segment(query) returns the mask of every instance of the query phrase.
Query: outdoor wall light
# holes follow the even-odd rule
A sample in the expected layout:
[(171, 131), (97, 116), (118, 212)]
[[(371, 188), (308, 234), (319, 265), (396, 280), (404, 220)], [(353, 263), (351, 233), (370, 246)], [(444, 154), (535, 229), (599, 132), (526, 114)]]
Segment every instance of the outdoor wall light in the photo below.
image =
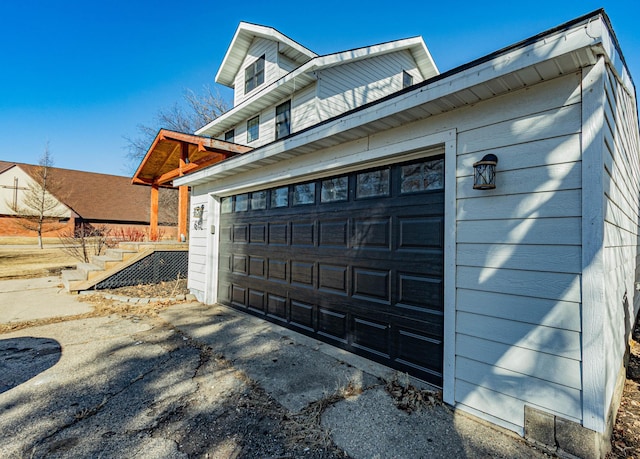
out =
[(494, 189), (495, 187), (495, 170), (498, 160), (497, 156), (493, 154), (487, 154), (479, 161), (473, 164), (474, 170), (474, 183), (473, 188), (481, 190)]

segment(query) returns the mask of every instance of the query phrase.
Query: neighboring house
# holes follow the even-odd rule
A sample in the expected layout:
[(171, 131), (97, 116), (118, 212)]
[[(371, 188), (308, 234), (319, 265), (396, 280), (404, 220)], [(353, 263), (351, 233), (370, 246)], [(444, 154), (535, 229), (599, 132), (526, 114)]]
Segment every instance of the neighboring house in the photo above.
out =
[[(190, 234), (189, 287), (203, 302), (226, 304), (372, 359), (442, 387), (445, 403), (537, 441), (586, 458), (603, 456), (622, 389), (627, 342), (639, 306), (637, 261), (640, 145), (635, 88), (607, 16), (602, 9), (439, 75), (420, 37), (320, 57), (271, 28), (241, 23), (215, 80), (235, 89), (235, 107), (196, 133), (252, 146), (254, 150), (176, 179), (174, 185), (190, 185), (193, 225)], [(498, 156), (494, 189), (474, 190), (474, 165), (489, 153)]]
[[(50, 191), (60, 204), (58, 208), (47, 216), (52, 218), (57, 224), (50, 223), (46, 228), (50, 231), (44, 236), (55, 237), (62, 231), (68, 231), (82, 224), (105, 228), (113, 232), (120, 231), (148, 232), (150, 191), (149, 187), (131, 185), (131, 178), (50, 167), (51, 183), (55, 185)], [(20, 223), (20, 219), (13, 210), (16, 206), (21, 207), (25, 193), (30, 186), (37, 186), (37, 171), (40, 166), (0, 161), (0, 236), (36, 236), (35, 232), (28, 231)], [(162, 223), (161, 232), (167, 237), (176, 238), (177, 189), (161, 189), (162, 203), (160, 217)]]

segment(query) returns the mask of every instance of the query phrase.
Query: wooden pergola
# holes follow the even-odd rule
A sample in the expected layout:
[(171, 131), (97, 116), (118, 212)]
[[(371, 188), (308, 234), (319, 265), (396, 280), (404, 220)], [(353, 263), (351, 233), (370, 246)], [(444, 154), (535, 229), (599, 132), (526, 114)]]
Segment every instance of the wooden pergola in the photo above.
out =
[[(132, 184), (146, 185), (151, 187), (150, 220), (150, 240), (154, 241), (158, 239), (159, 187), (165, 187), (174, 188), (171, 183), (173, 179), (217, 163), (230, 157), (250, 151), (253, 148), (215, 139), (161, 129), (158, 133), (134, 175), (132, 179)], [(187, 234), (188, 208), (189, 192), (187, 186), (179, 186), (178, 230), (177, 238)]]

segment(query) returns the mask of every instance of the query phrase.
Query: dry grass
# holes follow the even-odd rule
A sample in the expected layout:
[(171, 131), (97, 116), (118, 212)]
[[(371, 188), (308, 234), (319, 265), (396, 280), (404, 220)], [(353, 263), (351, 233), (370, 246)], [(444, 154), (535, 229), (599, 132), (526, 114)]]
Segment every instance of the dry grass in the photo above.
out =
[(57, 247), (47, 247), (47, 245), (42, 249), (32, 246), (25, 246), (17, 247), (12, 243), (7, 243), (4, 237), (0, 242), (0, 279), (36, 277), (59, 274), (62, 269), (75, 266), (78, 261)]

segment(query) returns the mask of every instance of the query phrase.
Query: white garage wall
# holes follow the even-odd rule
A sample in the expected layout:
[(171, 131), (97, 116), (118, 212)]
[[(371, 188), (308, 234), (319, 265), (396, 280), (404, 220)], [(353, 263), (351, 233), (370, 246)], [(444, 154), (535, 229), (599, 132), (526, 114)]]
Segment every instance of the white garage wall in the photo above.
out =
[[(205, 191), (213, 193), (255, 189), (279, 178), (294, 181), (318, 168), (318, 164), (336, 163), (338, 155), (354, 157), (385, 150), (391, 151), (401, 145), (418, 145), (423, 137), (455, 127), (457, 131), (457, 166), (455, 183), (457, 198), (456, 231), (457, 235), (456, 268), (457, 308), (452, 317), (455, 321), (455, 377), (445, 381), (445, 392), (455, 386), (454, 401), (461, 407), (522, 434), (525, 403), (577, 421), (581, 420), (580, 249), (581, 245), (580, 74), (572, 74), (462, 109), (371, 135), (366, 141), (356, 141), (313, 153), (313, 158), (301, 157), (212, 183)], [(472, 191), (472, 164), (490, 151), (499, 157), (497, 189), (492, 191)]]
[(606, 326), (603, 331), (607, 358), (602, 360), (605, 365), (606, 379), (605, 408), (609, 407), (625, 351), (625, 344), (629, 338), (638, 309), (640, 299), (636, 292), (634, 283), (639, 280), (638, 271), (638, 254), (640, 178), (638, 124), (634, 98), (618, 83), (609, 68), (603, 76), (605, 96), (603, 132), (604, 140), (603, 162), (604, 220), (604, 262), (605, 276)]

